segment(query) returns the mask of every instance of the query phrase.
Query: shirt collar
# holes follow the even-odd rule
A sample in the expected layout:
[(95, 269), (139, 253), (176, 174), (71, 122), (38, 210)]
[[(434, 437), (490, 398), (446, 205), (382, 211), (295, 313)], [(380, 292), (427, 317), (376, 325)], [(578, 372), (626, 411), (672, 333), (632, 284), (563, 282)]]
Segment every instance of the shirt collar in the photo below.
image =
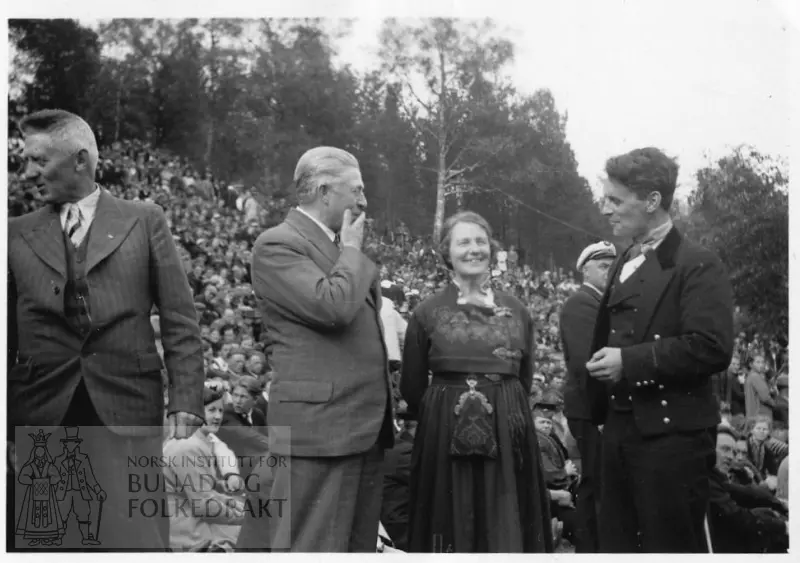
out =
[(655, 250), (664, 240), (673, 227), (673, 223), (672, 219), (668, 217), (666, 222), (650, 230), (639, 242), (643, 252), (647, 250)]
[[(494, 293), (491, 284), (492, 280), (491, 275), (487, 275), (485, 279), (480, 286), (478, 295), (485, 306), (491, 307), (495, 307)], [(452, 275), (451, 280), (458, 292), (457, 304), (467, 304), (466, 296), (464, 295), (463, 290), (454, 276)]]
[[(84, 221), (87, 225), (91, 223), (95, 214), (101, 192), (101, 188), (95, 184), (95, 188), (93, 192), (73, 204), (78, 206)], [(69, 205), (63, 205), (60, 214), (62, 229), (66, 223), (67, 215), (69, 209)]]
[(588, 287), (595, 291), (598, 295), (602, 296), (603, 295), (603, 291), (602, 291), (591, 283), (584, 281), (583, 284)]
[(296, 210), (300, 212), (309, 218), (321, 228), (328, 238), (334, 242), (336, 234), (331, 229), (316, 218), (300, 207), (296, 207)]

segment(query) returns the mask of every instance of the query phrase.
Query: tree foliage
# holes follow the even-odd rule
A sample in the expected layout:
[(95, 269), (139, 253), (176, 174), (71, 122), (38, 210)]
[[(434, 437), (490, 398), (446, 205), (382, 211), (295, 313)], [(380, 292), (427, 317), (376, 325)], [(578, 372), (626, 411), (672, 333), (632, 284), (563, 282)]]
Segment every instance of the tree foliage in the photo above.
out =
[(688, 225), (691, 234), (719, 255), (729, 270), (736, 301), (746, 307), (746, 312), (759, 331), (784, 337), (788, 336), (788, 262), (789, 252), (788, 229), (788, 176), (782, 163), (763, 155), (753, 148), (743, 146), (697, 172), (698, 187), (691, 198)]
[(413, 235), (435, 235), (444, 215), (468, 207), (486, 216), (505, 245), (515, 244), (527, 260), (541, 267), (568, 266), (587, 243), (608, 233), (585, 180), (581, 177), (565, 132), (566, 119), (548, 90), (523, 96), (503, 77), (515, 48), (490, 22), (446, 19), (386, 22), (379, 37), (383, 48), (380, 67), (361, 73), (336, 61), (336, 39), (348, 26), (335, 29), (329, 21), (304, 19), (229, 20), (225, 19), (117, 19), (101, 22), (93, 31), (70, 20), (12, 20), (11, 37), (18, 54), (11, 77), (33, 75), (30, 81), (18, 80), (10, 109), (19, 113), (57, 106), (82, 114), (94, 128), (102, 145), (134, 138), (174, 152), (202, 172), (207, 171), (226, 182), (240, 182), (255, 189), (263, 200), (291, 203), (291, 182), (297, 159), (307, 149), (324, 143), (350, 150), (358, 157), (367, 189), (370, 215), (385, 233), (405, 225)]

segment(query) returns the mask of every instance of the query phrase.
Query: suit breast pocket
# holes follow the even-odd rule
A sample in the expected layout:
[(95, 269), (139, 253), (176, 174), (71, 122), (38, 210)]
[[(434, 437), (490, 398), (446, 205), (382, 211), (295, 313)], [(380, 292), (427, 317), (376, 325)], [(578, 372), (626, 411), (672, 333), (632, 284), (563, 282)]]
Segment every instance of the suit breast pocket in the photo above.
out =
[(291, 402), (308, 403), (325, 403), (331, 400), (333, 393), (333, 382), (328, 382), (307, 380), (305, 381), (282, 381), (271, 388), (271, 398), (278, 402), (287, 403)]

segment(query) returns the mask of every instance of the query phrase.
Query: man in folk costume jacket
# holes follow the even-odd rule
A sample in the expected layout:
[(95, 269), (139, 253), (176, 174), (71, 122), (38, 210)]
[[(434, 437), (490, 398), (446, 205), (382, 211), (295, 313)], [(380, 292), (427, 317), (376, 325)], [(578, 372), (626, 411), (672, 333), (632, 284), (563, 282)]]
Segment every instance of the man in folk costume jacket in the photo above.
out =
[[(252, 278), (257, 301), (272, 342), (270, 362), (275, 371), (271, 387), (268, 417), (271, 453), (291, 457), (287, 465), (274, 467), (273, 497), (290, 498), (291, 518), (284, 518), (270, 534), (274, 547), (306, 552), (374, 552), (381, 501), (383, 451), (395, 443), (389, 373), (380, 317), (381, 296), (378, 268), (361, 250), (366, 204), (358, 161), (340, 148), (318, 147), (303, 154), (294, 173), (300, 206), (290, 211), (282, 224), (259, 235), (253, 250)], [(267, 533), (253, 534), (244, 528), (238, 546), (245, 549), (261, 549), (260, 540)], [(290, 433), (276, 431), (276, 427), (290, 427)]]
[(601, 297), (607, 284), (608, 272), (616, 256), (616, 248), (610, 242), (602, 241), (588, 246), (580, 255), (575, 268), (583, 274), (583, 283), (577, 291), (567, 299), (563, 306), (559, 325), (567, 370), (567, 376), (564, 391), (564, 411), (571, 432), (577, 443), (581, 460), (581, 479), (576, 492), (577, 525), (576, 536), (576, 553), (596, 553), (598, 548), (597, 539), (597, 516), (600, 470), (600, 433), (591, 420), (589, 405), (586, 396), (586, 382), (588, 375), (585, 365), (589, 358), (595, 324)]
[(601, 301), (594, 335), (587, 387), (593, 423), (602, 426), (602, 475), (599, 532), (600, 552), (707, 552), (704, 524), (709, 502), (709, 473), (715, 464), (715, 438), (720, 408), (712, 392), (710, 376), (727, 368), (733, 352), (733, 315), (732, 290), (725, 270), (717, 255), (684, 239), (672, 224), (669, 214), (678, 172), (677, 164), (655, 148), (643, 148), (608, 160), (603, 213), (609, 217), (616, 236), (632, 237), (635, 244), (617, 260), (610, 273), (608, 286)]
[[(189, 437), (202, 423), (203, 358), (200, 332), (189, 286), (163, 211), (154, 205), (117, 199), (93, 182), (99, 153), (92, 130), (80, 117), (61, 110), (45, 110), (26, 117), (20, 124), (25, 140), (26, 175), (47, 205), (36, 212), (10, 219), (8, 237), (8, 418), (11, 443), (15, 426), (82, 426), (87, 448), (104, 453), (96, 458), (95, 471), (107, 482), (101, 542), (104, 548), (165, 549), (168, 536), (168, 519), (128, 513), (128, 456), (160, 456), (164, 407), (161, 359), (158, 355), (150, 315), (154, 305), (158, 306), (162, 341), (169, 383), (169, 421), (172, 436)], [(136, 471), (149, 472), (160, 476), (160, 467), (147, 467)]]

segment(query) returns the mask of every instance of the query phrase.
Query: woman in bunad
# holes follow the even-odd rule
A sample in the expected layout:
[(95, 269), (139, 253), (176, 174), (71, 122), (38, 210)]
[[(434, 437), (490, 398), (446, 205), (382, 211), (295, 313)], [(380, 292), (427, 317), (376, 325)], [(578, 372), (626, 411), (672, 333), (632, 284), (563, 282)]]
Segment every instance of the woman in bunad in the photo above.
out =
[(452, 275), (452, 282), (420, 304), (411, 316), (407, 331), (402, 364), (401, 393), (419, 422), (411, 463), (409, 552), (553, 552), (553, 544), (548, 493), (544, 480), (539, 450), (527, 394), (532, 382), (534, 333), (532, 320), (525, 306), (513, 296), (490, 288), (490, 266), (492, 258), (491, 230), (486, 220), (474, 212), (461, 212), (446, 220), (439, 250)]
[(170, 520), (170, 547), (176, 551), (216, 550), (231, 550), (235, 546), (244, 517), (244, 497), (239, 492), (244, 490), (236, 459), (230, 449), (216, 435), (223, 418), (223, 392), (207, 386), (204, 390), (205, 419), (206, 423), (187, 439), (170, 439), (164, 445), (165, 459), (176, 459), (175, 463), (165, 464), (164, 473), (166, 494)]

